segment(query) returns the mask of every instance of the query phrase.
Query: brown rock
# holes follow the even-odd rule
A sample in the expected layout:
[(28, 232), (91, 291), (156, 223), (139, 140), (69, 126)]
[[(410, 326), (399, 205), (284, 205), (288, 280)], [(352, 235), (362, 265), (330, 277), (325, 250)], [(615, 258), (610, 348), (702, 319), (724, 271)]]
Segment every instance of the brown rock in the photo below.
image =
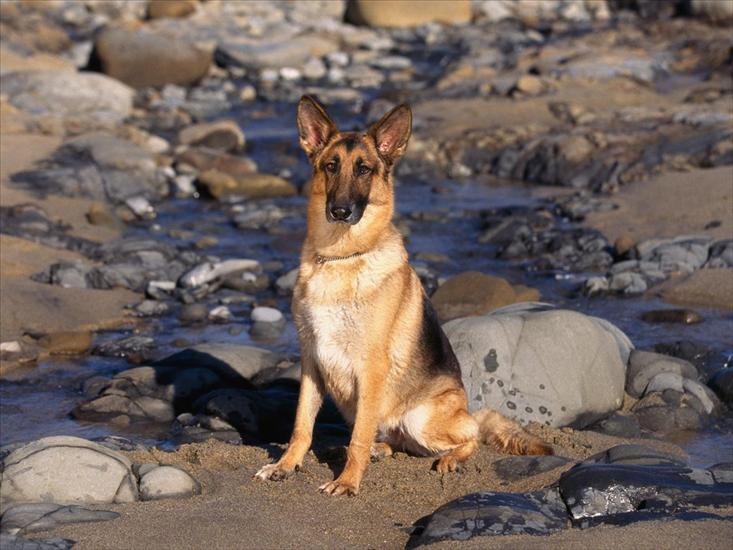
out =
[(641, 315), (641, 319), (647, 322), (654, 323), (670, 323), (693, 324), (699, 323), (703, 321), (703, 317), (698, 313), (692, 310), (684, 309), (669, 309), (667, 310), (654, 310), (645, 312)]
[(256, 173), (257, 169), (256, 163), (250, 159), (233, 155), (223, 154), (219, 152), (208, 149), (200, 148), (189, 148), (183, 152), (177, 157), (177, 161), (191, 166), (200, 172), (211, 170), (216, 170), (230, 175), (234, 177), (241, 175)]
[(220, 199), (232, 196), (240, 196), (250, 198), (269, 198), (291, 196), (296, 194), (297, 190), (291, 183), (284, 179), (274, 175), (258, 173), (242, 174), (235, 176), (216, 170), (208, 170), (199, 174), (198, 183), (205, 188), (212, 197)]
[(150, 86), (159, 87), (169, 84), (188, 85), (196, 82), (206, 75), (212, 62), (213, 52), (201, 48), (184, 38), (165, 32), (147, 27), (120, 26), (107, 28), (100, 33), (95, 43), (95, 49), (103, 70), (107, 74), (135, 88), (141, 88)]
[(346, 18), (349, 22), (376, 27), (409, 27), (416, 26), (431, 22), (454, 24), (471, 22), (471, 0), (432, 0), (428, 1), (420, 0), (351, 0), (347, 6)]
[(124, 227), (124, 224), (102, 204), (98, 203), (93, 203), (86, 214), (87, 221), (92, 225), (108, 227), (114, 229), (120, 229)]
[(540, 295), (538, 291), (521, 285), (514, 287), (502, 278), (483, 274), (478, 272), (464, 272), (449, 279), (435, 291), (431, 298), (432, 303), (441, 321), (446, 321), (461, 317), (485, 314), (493, 310), (504, 306), (523, 301), (535, 301), (539, 299)]
[(86, 352), (92, 345), (93, 334), (89, 331), (63, 331), (45, 335), (38, 340), (38, 344), (52, 354), (64, 355), (69, 354), (81, 354)]
[(636, 244), (634, 240), (630, 235), (624, 234), (617, 238), (614, 244), (615, 251), (618, 256), (623, 256), (632, 249), (633, 249)]
[(178, 142), (185, 145), (201, 146), (226, 152), (235, 151), (243, 148), (245, 143), (245, 136), (235, 121), (231, 120), (221, 120), (216, 122), (196, 124), (183, 129), (178, 133)]
[(515, 85), (515, 89), (523, 94), (532, 95), (537, 95), (543, 93), (547, 88), (546, 84), (539, 78), (535, 76), (526, 74), (528, 75), (522, 75), (517, 81)]
[(179, 18), (186, 17), (197, 10), (198, 0), (149, 0), (147, 10), (148, 17), (152, 19), (163, 18)]

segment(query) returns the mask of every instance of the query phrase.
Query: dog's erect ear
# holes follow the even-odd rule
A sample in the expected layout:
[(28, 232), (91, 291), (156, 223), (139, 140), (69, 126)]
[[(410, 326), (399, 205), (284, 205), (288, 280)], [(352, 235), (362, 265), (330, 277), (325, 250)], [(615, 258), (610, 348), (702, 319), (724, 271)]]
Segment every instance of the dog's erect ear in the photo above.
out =
[(412, 115), (410, 107), (405, 103), (394, 108), (388, 113), (378, 122), (371, 127), (368, 132), (374, 138), (379, 154), (391, 164), (404, 154), (411, 134), (412, 120)]
[(312, 96), (306, 95), (301, 98), (298, 105), (297, 114), (297, 122), (301, 146), (309, 157), (313, 158), (317, 153), (321, 151), (332, 135), (338, 132), (338, 129), (327, 113), (324, 107)]

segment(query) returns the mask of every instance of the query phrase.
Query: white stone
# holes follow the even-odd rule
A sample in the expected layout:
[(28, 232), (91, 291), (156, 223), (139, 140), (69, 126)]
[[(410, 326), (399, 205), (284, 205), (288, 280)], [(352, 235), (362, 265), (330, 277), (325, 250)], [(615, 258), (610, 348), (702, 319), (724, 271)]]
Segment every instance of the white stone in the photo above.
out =
[(200, 486), (191, 476), (182, 470), (171, 466), (161, 466), (149, 470), (141, 477), (140, 484), (140, 495), (142, 500), (154, 500), (168, 498), (175, 498), (188, 497), (200, 492)]
[(283, 314), (279, 310), (269, 307), (261, 306), (253, 309), (251, 316), (251, 321), (258, 323), (281, 323), (284, 319)]

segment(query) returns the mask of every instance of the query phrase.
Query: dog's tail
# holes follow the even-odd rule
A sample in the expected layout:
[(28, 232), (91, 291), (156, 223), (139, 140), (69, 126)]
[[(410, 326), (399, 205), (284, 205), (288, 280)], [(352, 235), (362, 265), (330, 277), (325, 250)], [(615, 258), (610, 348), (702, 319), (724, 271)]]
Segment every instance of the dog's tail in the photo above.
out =
[(491, 409), (481, 409), (472, 415), (478, 424), (480, 437), (484, 443), (491, 444), (500, 450), (513, 454), (524, 455), (550, 455), (554, 454), (552, 447), (540, 439), (530, 434), (517, 423)]

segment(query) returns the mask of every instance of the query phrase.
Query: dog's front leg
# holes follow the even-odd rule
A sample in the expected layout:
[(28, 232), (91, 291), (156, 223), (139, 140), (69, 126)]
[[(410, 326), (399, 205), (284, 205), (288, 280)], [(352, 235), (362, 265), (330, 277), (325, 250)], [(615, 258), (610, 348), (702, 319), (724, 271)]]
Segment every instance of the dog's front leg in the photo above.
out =
[(317, 415), (323, 401), (324, 390), (322, 382), (314, 361), (304, 355), (302, 359), (302, 377), (294, 428), (288, 448), (278, 462), (263, 466), (254, 476), (259, 479), (282, 480), (289, 476), (302, 465), (303, 458), (310, 448), (315, 421)]
[(324, 484), (319, 488), (323, 492), (334, 495), (346, 494), (351, 495), (357, 495), (364, 472), (370, 461), (371, 450), (382, 414), (382, 410), (385, 400), (384, 390), (386, 386), (387, 364), (386, 358), (371, 359), (368, 368), (363, 369), (362, 374), (357, 381), (358, 388), (357, 407), (352, 437), (347, 452), (347, 459), (345, 467), (341, 474), (336, 480)]

